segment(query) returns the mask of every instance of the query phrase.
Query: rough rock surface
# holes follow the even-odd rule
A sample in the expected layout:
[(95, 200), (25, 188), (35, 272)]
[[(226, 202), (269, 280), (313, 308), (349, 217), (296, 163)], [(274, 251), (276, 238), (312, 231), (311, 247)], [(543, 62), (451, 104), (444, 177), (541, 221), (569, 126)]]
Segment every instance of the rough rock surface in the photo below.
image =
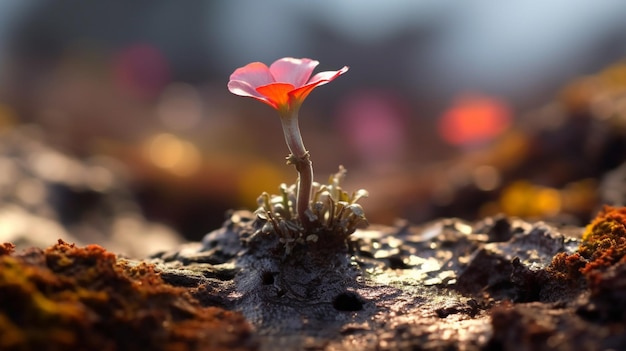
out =
[(502, 216), (471, 223), (456, 219), (444, 219), (421, 226), (400, 223), (392, 227), (376, 227), (355, 232), (345, 247), (300, 247), (286, 257), (277, 238), (257, 233), (258, 224), (249, 212), (233, 212), (223, 227), (208, 234), (201, 243), (188, 244), (176, 250), (157, 254), (153, 258), (164, 280), (174, 285), (188, 287), (203, 304), (240, 311), (254, 325), (262, 350), (573, 350), (626, 349), (626, 333), (623, 313), (603, 317), (608, 308), (595, 307), (611, 297), (611, 304), (624, 305), (623, 292), (615, 291), (613, 286), (623, 286), (626, 268), (613, 267), (595, 282), (591, 293), (583, 276), (571, 277), (562, 272), (575, 260), (562, 261), (560, 266), (553, 266), (553, 256), (575, 257), (584, 228), (552, 226), (542, 222), (533, 223)]

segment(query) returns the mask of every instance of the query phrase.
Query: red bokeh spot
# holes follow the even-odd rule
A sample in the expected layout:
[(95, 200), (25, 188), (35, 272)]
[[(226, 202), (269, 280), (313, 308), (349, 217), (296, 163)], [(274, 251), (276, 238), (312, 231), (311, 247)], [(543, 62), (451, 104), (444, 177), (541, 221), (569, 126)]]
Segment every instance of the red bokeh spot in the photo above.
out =
[(460, 97), (449, 109), (444, 112), (439, 121), (439, 132), (442, 138), (447, 142), (454, 145), (465, 145), (483, 142), (490, 140), (505, 131), (511, 125), (511, 112), (507, 105), (502, 101), (491, 97), (476, 95)]

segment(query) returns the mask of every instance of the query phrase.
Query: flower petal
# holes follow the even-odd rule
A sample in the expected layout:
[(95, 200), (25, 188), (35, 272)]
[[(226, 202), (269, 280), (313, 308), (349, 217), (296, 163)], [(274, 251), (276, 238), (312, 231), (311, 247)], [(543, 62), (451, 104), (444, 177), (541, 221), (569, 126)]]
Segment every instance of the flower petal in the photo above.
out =
[(231, 80), (228, 84), (228, 88), (230, 92), (236, 95), (248, 97), (251, 97), (255, 99), (265, 103), (273, 107), (275, 107), (273, 103), (266, 97), (259, 93), (249, 84), (243, 81)]
[(290, 84), (286, 83), (274, 83), (263, 86), (255, 88), (257, 92), (262, 95), (270, 101), (272, 106), (277, 109), (285, 108), (289, 108), (289, 92), (294, 91), (294, 86)]
[(295, 87), (301, 87), (308, 81), (314, 69), (319, 63), (318, 61), (306, 58), (299, 59), (288, 57), (287, 58), (283, 58), (276, 61), (270, 65), (269, 70), (275, 81), (281, 83), (287, 83), (291, 84)]
[(266, 85), (274, 82), (274, 78), (272, 76), (268, 67), (264, 64), (260, 62), (253, 62), (237, 69), (232, 73), (230, 77), (230, 81), (242, 81), (247, 83), (254, 88)]
[(311, 84), (318, 81), (325, 81), (324, 84), (329, 82), (333, 80), (339, 76), (347, 72), (349, 68), (348, 66), (344, 66), (344, 67), (337, 71), (330, 71), (320, 72), (315, 75), (309, 80), (307, 84)]
[(290, 98), (301, 102), (306, 98), (313, 89), (317, 87), (325, 84), (335, 79), (339, 76), (347, 72), (349, 68), (345, 65), (343, 68), (337, 71), (327, 71), (318, 73), (309, 80), (309, 82), (305, 85), (293, 90), (289, 94)]

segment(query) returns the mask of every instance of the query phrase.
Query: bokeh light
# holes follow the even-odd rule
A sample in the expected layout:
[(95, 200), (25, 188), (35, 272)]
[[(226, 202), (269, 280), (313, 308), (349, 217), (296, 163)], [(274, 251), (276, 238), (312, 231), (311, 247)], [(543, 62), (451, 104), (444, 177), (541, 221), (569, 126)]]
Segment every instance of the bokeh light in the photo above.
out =
[(181, 139), (172, 134), (164, 133), (153, 136), (146, 143), (146, 152), (151, 162), (158, 167), (169, 171), (173, 174), (184, 177), (192, 175), (199, 170), (202, 161), (202, 157), (198, 149), (193, 143)]
[(497, 99), (478, 95), (467, 95), (459, 98), (441, 117), (439, 123), (439, 130), (441, 135), (444, 140), (453, 145), (470, 145), (488, 141), (501, 134), (511, 125), (512, 121), (511, 112), (504, 102)]
[[(0, 12), (0, 197), (27, 210), (7, 212), (14, 218), (31, 213), (46, 214), (46, 221), (62, 221), (66, 235), (73, 231), (97, 240), (94, 228), (73, 221), (97, 218), (110, 234), (152, 228), (141, 219), (164, 223), (189, 238), (198, 238), (221, 224), (228, 209), (253, 209), (260, 192), (275, 192), (281, 183), (293, 184), (297, 175), (284, 161), (287, 151), (275, 110), (231, 95), (225, 86), (232, 70), (253, 61), (270, 62), (285, 56), (319, 59), (321, 71), (350, 65), (346, 76), (308, 97), (300, 112), (301, 128), (316, 171), (315, 179), (322, 182), (342, 164), (349, 170), (344, 189), (367, 188), (372, 196), (363, 204), (370, 221), (389, 224), (400, 217), (417, 223), (448, 216), (474, 219), (499, 213), (582, 222), (602, 199), (598, 189), (607, 189), (605, 174), (616, 171), (623, 160), (626, 130), (626, 64), (614, 64), (626, 55), (623, 1), (613, 0), (600, 3), (532, 2), (506, 3), (475, 1), (461, 5), (448, 1), (320, 1), (313, 3), (282, 0), (173, 3), (165, 0), (137, 3), (36, 0), (1, 2)], [(100, 197), (122, 186), (129, 190), (122, 215)], [(621, 201), (621, 189), (602, 190), (614, 201)], [(93, 213), (110, 213), (106, 221)], [(102, 223), (117, 223), (113, 229)]]

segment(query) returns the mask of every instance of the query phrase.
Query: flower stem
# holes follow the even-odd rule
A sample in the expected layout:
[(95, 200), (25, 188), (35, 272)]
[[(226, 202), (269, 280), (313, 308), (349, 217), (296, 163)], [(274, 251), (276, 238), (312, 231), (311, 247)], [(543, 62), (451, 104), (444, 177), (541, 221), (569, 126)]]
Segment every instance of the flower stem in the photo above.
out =
[(299, 174), (297, 188), (297, 200), (296, 207), (298, 216), (305, 229), (310, 225), (310, 220), (306, 213), (309, 205), (313, 180), (313, 171), (312, 164), (309, 153), (304, 146), (300, 132), (297, 112), (290, 115), (283, 115), (281, 119), (284, 134), (287, 145), (291, 153), (288, 159), (288, 164), (294, 164)]

